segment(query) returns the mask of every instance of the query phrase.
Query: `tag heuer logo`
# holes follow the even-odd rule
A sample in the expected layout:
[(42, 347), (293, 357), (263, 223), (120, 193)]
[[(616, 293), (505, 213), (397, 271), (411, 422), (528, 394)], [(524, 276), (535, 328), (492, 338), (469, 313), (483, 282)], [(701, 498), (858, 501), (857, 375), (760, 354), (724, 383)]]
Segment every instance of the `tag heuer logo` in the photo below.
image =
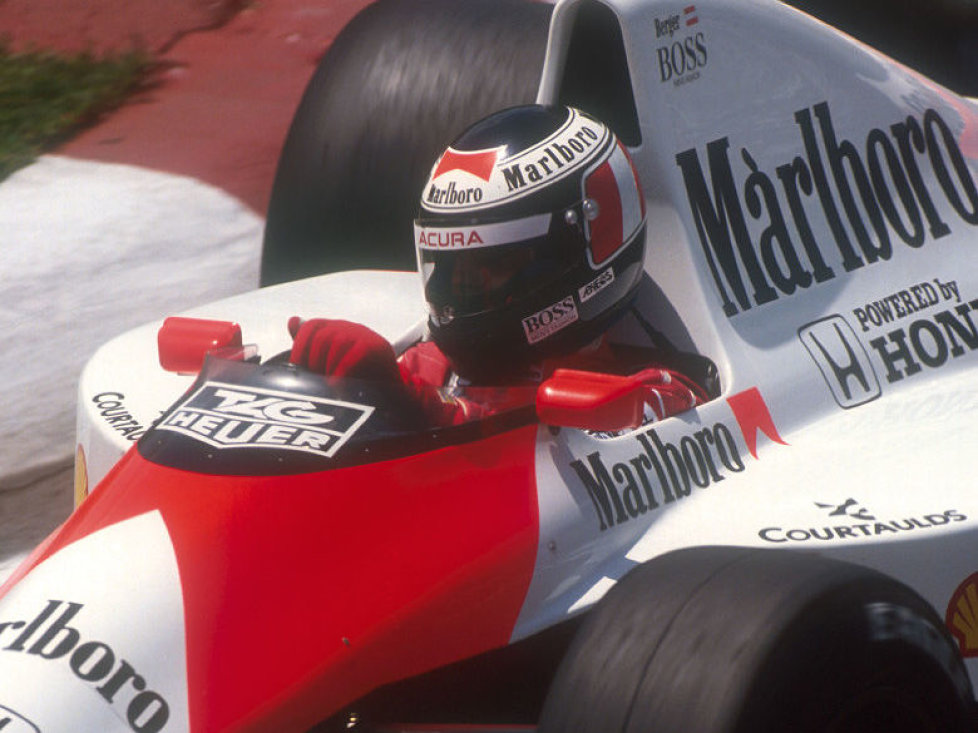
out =
[(341, 446), (363, 423), (373, 411), (373, 407), (340, 401), (208, 381), (194, 392), (160, 422), (156, 429), (170, 430), (218, 448), (258, 448), (291, 450), (333, 456)]

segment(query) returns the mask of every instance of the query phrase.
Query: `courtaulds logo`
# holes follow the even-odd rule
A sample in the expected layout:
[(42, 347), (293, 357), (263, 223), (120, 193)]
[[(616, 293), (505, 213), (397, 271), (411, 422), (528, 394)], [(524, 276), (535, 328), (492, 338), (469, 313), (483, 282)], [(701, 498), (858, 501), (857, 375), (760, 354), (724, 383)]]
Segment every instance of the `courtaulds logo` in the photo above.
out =
[(853, 498), (849, 498), (840, 504), (815, 501), (813, 505), (822, 510), (829, 510), (825, 513), (830, 519), (807, 525), (763, 527), (757, 535), (766, 542), (778, 544), (790, 544), (823, 541), (849, 541), (869, 538), (892, 537), (911, 531), (936, 530), (958, 522), (966, 521), (969, 517), (954, 508), (933, 513), (899, 517), (880, 517)]
[(838, 516), (849, 517), (866, 521), (870, 521), (875, 520), (875, 516), (869, 512), (869, 510), (860, 506), (858, 502), (853, 498), (849, 498), (842, 504), (831, 504), (815, 502), (816, 507), (827, 509), (831, 509), (828, 515), (834, 517)]

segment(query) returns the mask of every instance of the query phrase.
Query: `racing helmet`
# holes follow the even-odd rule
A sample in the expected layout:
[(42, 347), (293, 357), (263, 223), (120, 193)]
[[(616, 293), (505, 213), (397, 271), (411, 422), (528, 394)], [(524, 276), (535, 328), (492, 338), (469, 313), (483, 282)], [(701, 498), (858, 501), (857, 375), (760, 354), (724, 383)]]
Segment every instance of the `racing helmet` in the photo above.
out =
[(545, 358), (573, 352), (601, 335), (629, 306), (642, 275), (645, 245), (645, 204), (636, 172), (625, 148), (606, 125), (578, 109), (560, 106), (527, 105), (503, 110), (475, 124), (454, 141), (434, 164), (424, 189), (414, 232), (431, 337), (462, 376), (506, 374)]

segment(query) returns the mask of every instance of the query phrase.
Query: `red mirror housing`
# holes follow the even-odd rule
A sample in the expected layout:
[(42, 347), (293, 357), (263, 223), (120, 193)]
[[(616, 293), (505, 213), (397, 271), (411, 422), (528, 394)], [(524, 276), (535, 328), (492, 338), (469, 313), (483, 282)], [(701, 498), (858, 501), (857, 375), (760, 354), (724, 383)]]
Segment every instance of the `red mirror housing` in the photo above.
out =
[(190, 318), (173, 316), (166, 319), (158, 333), (158, 350), (160, 364), (164, 370), (187, 374), (194, 374), (200, 371), (207, 354), (216, 349), (242, 346), (242, 333), (239, 324), (226, 321)]
[(615, 431), (639, 427), (643, 420), (646, 389), (642, 380), (632, 377), (564, 369), (557, 369), (552, 376), (541, 384), (537, 391), (536, 406), (539, 419), (545, 424), (599, 431)]

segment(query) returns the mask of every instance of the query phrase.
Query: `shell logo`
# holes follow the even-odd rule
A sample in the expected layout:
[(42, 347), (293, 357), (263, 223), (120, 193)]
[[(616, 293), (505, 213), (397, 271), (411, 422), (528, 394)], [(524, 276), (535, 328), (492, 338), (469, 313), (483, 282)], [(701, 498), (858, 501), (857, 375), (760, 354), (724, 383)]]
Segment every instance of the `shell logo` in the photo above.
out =
[(76, 453), (74, 479), (74, 507), (77, 508), (87, 496), (89, 491), (86, 459), (82, 445), (79, 443)]
[(958, 642), (963, 657), (978, 657), (978, 573), (974, 573), (959, 585), (949, 601), (945, 621), (948, 628)]

